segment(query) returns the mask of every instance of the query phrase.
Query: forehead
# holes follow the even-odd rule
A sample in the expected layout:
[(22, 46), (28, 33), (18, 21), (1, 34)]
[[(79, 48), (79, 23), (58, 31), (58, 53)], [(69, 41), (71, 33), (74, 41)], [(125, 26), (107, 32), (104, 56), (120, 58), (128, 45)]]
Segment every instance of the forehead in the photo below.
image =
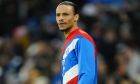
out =
[(73, 11), (73, 7), (70, 5), (58, 5), (56, 9), (56, 13), (72, 13)]

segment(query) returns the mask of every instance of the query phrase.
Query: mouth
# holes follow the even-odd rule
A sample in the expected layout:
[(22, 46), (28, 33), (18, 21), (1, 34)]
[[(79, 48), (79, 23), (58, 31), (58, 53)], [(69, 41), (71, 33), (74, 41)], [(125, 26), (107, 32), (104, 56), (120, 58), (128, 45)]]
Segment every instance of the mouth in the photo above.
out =
[(59, 23), (60, 26), (66, 25), (66, 23)]
[(59, 23), (59, 25), (62, 25), (67, 23)]

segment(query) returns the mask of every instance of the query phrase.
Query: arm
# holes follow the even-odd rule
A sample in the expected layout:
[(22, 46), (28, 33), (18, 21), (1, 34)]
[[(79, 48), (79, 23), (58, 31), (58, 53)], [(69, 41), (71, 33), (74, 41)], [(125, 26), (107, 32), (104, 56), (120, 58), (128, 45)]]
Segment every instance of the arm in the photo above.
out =
[(77, 47), (78, 51), (77, 53), (78, 59), (79, 69), (79, 73), (78, 84), (97, 84), (97, 67), (95, 58), (94, 54), (95, 56), (95, 47), (89, 40), (82, 38), (81, 38), (78, 43), (77, 45), (78, 49)]

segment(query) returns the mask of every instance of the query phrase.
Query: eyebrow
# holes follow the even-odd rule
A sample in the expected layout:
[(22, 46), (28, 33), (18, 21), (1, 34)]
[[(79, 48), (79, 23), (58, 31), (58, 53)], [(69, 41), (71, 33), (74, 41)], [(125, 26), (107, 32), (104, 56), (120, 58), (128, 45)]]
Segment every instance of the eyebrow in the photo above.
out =
[(61, 15), (59, 14), (65, 15), (69, 15), (69, 13), (56, 13), (56, 15)]

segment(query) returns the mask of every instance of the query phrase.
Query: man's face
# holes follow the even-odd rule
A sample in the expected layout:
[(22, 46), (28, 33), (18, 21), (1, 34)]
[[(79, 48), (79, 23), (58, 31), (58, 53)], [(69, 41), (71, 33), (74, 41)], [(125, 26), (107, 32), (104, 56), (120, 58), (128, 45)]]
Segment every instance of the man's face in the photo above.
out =
[(59, 5), (56, 9), (56, 20), (60, 30), (63, 31), (68, 30), (68, 29), (73, 27), (78, 18), (77, 17), (74, 13), (74, 10), (72, 6), (68, 5)]

